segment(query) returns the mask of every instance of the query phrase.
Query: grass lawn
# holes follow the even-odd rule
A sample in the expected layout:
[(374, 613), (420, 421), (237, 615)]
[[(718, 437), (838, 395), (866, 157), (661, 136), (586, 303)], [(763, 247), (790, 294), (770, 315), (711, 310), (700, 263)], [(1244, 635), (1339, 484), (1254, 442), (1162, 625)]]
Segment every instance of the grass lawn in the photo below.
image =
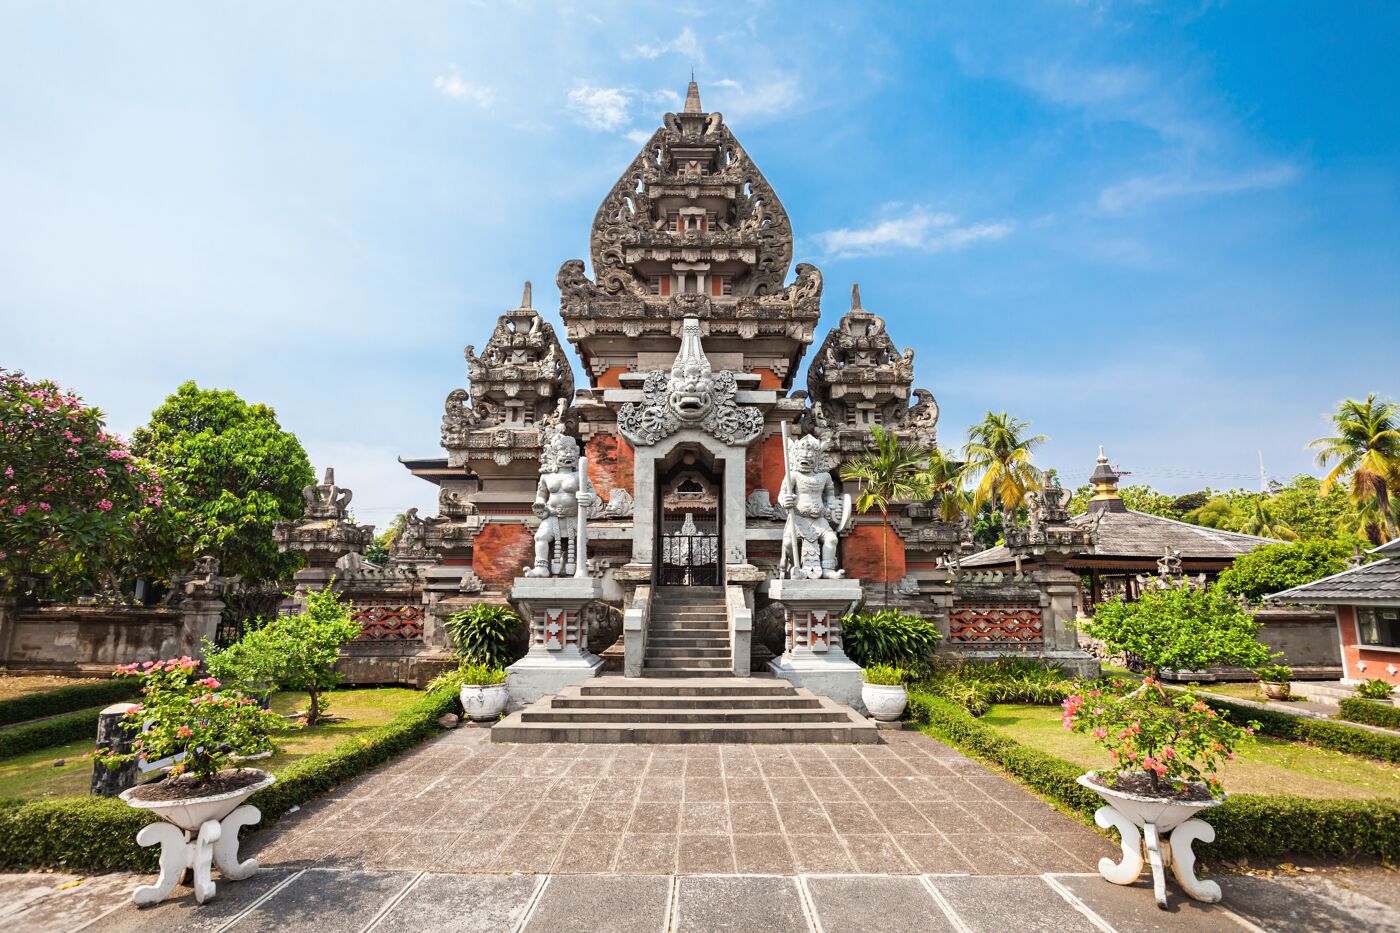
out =
[(108, 681), (111, 677), (84, 678), (44, 675), (0, 675), (0, 701), (13, 699), (33, 694), (43, 693), (65, 687), (93, 684)]
[[(339, 690), (331, 694), (330, 713), (338, 721), (328, 722), (309, 730), (295, 726), (275, 738), (277, 750), (271, 758), (253, 762), (255, 766), (276, 772), (305, 757), (330, 750), (341, 741), (385, 724), (423, 695), (420, 691), (402, 688)], [(93, 763), (86, 756), (94, 749), (92, 740), (84, 740), (0, 761), (0, 798), (44, 799), (88, 794)], [(273, 697), (272, 708), (283, 715), (306, 707), (306, 694), (282, 693)]]
[[(1210, 682), (1196, 685), (1200, 691), (1260, 702), (1268, 702), (1269, 698), (1264, 696), (1256, 682)], [(1286, 702), (1291, 702), (1303, 700), (1301, 696), (1290, 696)]]
[[(1219, 774), (1228, 793), (1289, 794), (1309, 797), (1355, 799), (1400, 796), (1400, 766), (1372, 761), (1343, 753), (1258, 735), (1255, 740), (1237, 753), (1236, 761), (1227, 763)], [(1108, 768), (1112, 759), (1087, 736), (1072, 733), (1060, 724), (1060, 708), (1018, 704), (996, 704), (980, 720), (1007, 733), (1021, 743), (1088, 768)]]

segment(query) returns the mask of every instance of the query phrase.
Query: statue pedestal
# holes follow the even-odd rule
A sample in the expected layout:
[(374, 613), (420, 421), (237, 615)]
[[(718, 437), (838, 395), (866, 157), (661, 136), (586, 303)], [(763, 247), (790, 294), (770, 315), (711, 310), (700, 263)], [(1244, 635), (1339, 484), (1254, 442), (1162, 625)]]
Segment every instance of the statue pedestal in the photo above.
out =
[(768, 663), (770, 671), (794, 684), (863, 712), (862, 693), (863, 677), (861, 668), (845, 655), (841, 641), (841, 617), (863, 598), (860, 581), (851, 579), (779, 579), (769, 583), (768, 596), (783, 605), (786, 631), (786, 651)]
[(587, 650), (587, 606), (603, 597), (602, 579), (566, 577), (515, 578), (511, 596), (530, 628), (530, 647), (526, 656), (507, 668), (508, 710), (514, 710), (599, 675), (603, 660)]

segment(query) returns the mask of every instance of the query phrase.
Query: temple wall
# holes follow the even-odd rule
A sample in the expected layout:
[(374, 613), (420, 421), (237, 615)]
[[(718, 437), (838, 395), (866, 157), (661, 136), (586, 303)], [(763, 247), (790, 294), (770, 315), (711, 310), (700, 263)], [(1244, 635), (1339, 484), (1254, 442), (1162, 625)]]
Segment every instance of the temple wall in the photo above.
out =
[(630, 494), (634, 492), (634, 467), (635, 457), (632, 447), (625, 439), (612, 434), (600, 433), (590, 438), (584, 446), (584, 452), (588, 459), (590, 480), (597, 494), (606, 500), (615, 489), (622, 489)]
[(109, 674), (117, 665), (199, 654), (201, 638), (214, 639), (218, 615), (167, 608), (135, 608), (58, 605), (35, 610), (11, 611), (0, 617), (0, 666), (12, 671)]
[(507, 586), (534, 562), (533, 532), (521, 520), (521, 523), (492, 522), (483, 527), (476, 537), (473, 546), (472, 570), (486, 585)]
[[(856, 524), (844, 539), (842, 546), (842, 565), (849, 576), (870, 583), (898, 582), (906, 576), (904, 543), (893, 527), (885, 528), (879, 523)], [(886, 547), (882, 540), (887, 541), (888, 559), (886, 564), (885, 553)]]
[(745, 466), (745, 497), (759, 489), (766, 489), (769, 494), (769, 501), (776, 503), (779, 490), (784, 477), (784, 466), (781, 434), (772, 434), (750, 445), (747, 451)]

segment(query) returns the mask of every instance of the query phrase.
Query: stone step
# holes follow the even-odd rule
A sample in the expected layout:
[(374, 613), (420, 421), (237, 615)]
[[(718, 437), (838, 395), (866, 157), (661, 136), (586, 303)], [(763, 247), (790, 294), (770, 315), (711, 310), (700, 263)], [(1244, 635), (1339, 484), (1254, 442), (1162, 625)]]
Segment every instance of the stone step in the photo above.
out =
[(666, 696), (651, 694), (633, 697), (581, 696), (558, 695), (552, 698), (552, 709), (595, 709), (638, 710), (678, 709), (819, 709), (821, 704), (818, 697), (762, 695), (752, 696), (725, 695), (721, 696)]
[(668, 646), (658, 645), (648, 642), (644, 656), (649, 663), (652, 659), (665, 658), (713, 658), (720, 657), (729, 658), (730, 650), (726, 641), (715, 645), (698, 646), (694, 645)]
[(703, 683), (651, 683), (645, 678), (609, 677), (597, 678), (561, 692), (559, 696), (612, 697), (659, 696), (679, 697), (700, 696), (781, 696), (792, 697), (804, 695), (788, 681), (770, 675), (739, 678), (731, 677), (720, 683), (707, 681)]
[(648, 724), (747, 723), (835, 723), (848, 721), (846, 715), (839, 709), (752, 708), (737, 710), (719, 710), (712, 708), (622, 709), (551, 708), (542, 710), (526, 709), (521, 711), (521, 722)]
[(673, 609), (653, 607), (651, 611), (649, 621), (685, 621), (690, 620), (715, 621), (727, 624), (728, 618), (727, 613), (723, 611), (714, 611), (706, 609), (684, 608)]
[(696, 647), (722, 647), (727, 650), (729, 646), (729, 640), (727, 635), (701, 635), (679, 636), (652, 634), (647, 638), (647, 647), (649, 651), (652, 647), (663, 648)]
[(732, 666), (729, 656), (716, 657), (689, 655), (658, 657), (649, 654), (645, 657), (643, 666), (645, 670), (688, 669), (700, 670), (715, 669), (729, 670)]
[(671, 620), (651, 619), (648, 625), (648, 632), (672, 633), (676, 630), (685, 630), (690, 629), (708, 632), (728, 633), (729, 628), (726, 620), (680, 619)]
[(689, 667), (669, 668), (648, 666), (643, 664), (643, 676), (652, 679), (681, 678), (719, 678), (732, 676), (732, 671), (729, 665), (719, 668), (707, 668)]

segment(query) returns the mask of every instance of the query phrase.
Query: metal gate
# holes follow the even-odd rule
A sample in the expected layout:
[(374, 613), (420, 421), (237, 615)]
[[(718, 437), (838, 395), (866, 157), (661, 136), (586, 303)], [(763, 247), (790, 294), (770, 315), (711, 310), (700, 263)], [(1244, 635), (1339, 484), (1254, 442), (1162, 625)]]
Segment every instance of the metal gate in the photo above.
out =
[(661, 537), (659, 549), (661, 558), (657, 581), (660, 585), (677, 586), (719, 586), (719, 524), (717, 515), (686, 513), (682, 515), (664, 514), (661, 526)]

